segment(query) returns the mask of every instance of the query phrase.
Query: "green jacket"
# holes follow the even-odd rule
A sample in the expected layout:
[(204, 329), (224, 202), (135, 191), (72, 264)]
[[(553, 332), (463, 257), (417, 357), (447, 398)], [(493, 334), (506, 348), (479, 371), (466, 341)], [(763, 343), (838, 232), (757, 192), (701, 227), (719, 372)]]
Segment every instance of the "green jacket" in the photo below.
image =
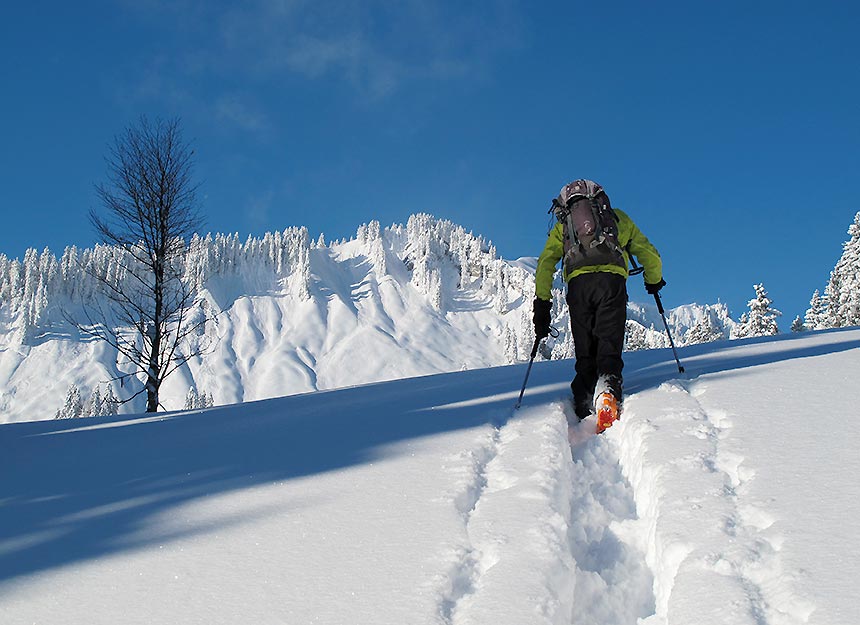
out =
[[(645, 269), (644, 278), (646, 283), (655, 284), (662, 280), (662, 263), (659, 253), (626, 213), (618, 209), (614, 209), (619, 219), (618, 226), (618, 238), (629, 266), (628, 250)], [(552, 300), (551, 289), (556, 266), (563, 257), (563, 225), (559, 221), (550, 232), (545, 247), (539, 258), (535, 277), (536, 285), (536, 296), (543, 300)], [(629, 274), (627, 269), (616, 265), (594, 265), (574, 270), (571, 274), (563, 276), (566, 283), (572, 278), (585, 273), (608, 272), (615, 273), (627, 278)]]

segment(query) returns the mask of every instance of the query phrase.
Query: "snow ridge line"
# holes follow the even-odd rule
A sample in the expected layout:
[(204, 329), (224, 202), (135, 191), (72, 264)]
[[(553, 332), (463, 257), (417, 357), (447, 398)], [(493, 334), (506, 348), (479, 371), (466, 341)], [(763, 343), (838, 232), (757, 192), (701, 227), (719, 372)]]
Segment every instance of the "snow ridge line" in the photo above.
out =
[[(743, 502), (744, 485), (755, 477), (755, 471), (743, 465), (744, 457), (723, 448), (733, 423), (726, 414), (716, 410), (708, 412), (696, 398), (705, 391), (698, 386), (675, 381), (633, 396), (626, 401), (625, 419), (613, 434), (620, 441), (621, 465), (631, 484), (643, 522), (638, 532), (647, 551), (646, 560), (654, 575), (655, 615), (645, 623), (676, 625), (692, 618), (702, 624), (727, 622), (754, 625), (801, 625), (807, 623), (813, 607), (792, 593), (779, 581), (783, 571), (777, 554), (783, 538), (765, 533), (774, 521), (767, 512)], [(703, 587), (711, 592), (702, 594)]]

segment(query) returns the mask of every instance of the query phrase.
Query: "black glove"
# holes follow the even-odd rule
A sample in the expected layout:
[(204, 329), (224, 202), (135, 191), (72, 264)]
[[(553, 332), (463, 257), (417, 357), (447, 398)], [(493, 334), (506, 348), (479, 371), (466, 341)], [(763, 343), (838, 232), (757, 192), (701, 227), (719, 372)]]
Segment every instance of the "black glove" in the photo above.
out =
[(551, 322), (551, 314), (552, 302), (544, 300), (535, 297), (533, 308), (533, 318), (536, 337), (539, 341), (549, 335)]
[(661, 279), (660, 282), (653, 284), (645, 283), (645, 288), (648, 293), (652, 295), (658, 294), (661, 289), (666, 286), (665, 280)]

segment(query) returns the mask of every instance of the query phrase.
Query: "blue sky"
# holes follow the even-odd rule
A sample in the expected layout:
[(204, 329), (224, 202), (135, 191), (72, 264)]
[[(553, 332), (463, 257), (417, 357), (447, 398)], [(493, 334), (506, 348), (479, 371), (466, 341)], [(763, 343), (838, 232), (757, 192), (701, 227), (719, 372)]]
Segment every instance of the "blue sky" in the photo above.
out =
[[(256, 235), (298, 224), (329, 239), (351, 236), (359, 224), (376, 218), (387, 226), (421, 210), (452, 220), (492, 240), (503, 257), (536, 256), (545, 242), (548, 203), (564, 183), (581, 176), (598, 180), (658, 247), (664, 257), (667, 305), (722, 300), (739, 316), (761, 280), (784, 315), (783, 327), (805, 310), (812, 291), (824, 285), (860, 203), (860, 105), (860, 6), (846, 2), (521, 2), (506, 0), (475, 2), (276, 0), (224, 3), (189, 0), (122, 0), (114, 2), (15, 3), (5, 8), (0, 37), (3, 96), (0, 100), (0, 201), (3, 216), (0, 253), (19, 258), (28, 247), (90, 246), (96, 238), (86, 216), (98, 203), (92, 185), (105, 179), (104, 157), (111, 139), (141, 115), (181, 118), (185, 136), (194, 144), (206, 230)], [(645, 301), (644, 289), (634, 282), (630, 297)]]

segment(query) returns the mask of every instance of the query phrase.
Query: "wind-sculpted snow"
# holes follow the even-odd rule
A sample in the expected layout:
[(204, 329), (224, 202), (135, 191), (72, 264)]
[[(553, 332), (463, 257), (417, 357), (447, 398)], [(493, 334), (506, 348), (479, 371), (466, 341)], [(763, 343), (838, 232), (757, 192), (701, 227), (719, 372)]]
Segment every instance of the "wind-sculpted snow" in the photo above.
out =
[(598, 437), (591, 419), (570, 428), (567, 398), (572, 361), (536, 363), (521, 410), (512, 411), (525, 368), (517, 366), (457, 372), (182, 413), (7, 424), (0, 431), (0, 621), (4, 623), (224, 623), (419, 624), (706, 625), (831, 625), (860, 622), (853, 577), (860, 566), (860, 543), (853, 525), (860, 512), (859, 470), (860, 330), (849, 330), (778, 339), (716, 343), (680, 349), (689, 376), (680, 380), (670, 350), (628, 353), (623, 420)]

